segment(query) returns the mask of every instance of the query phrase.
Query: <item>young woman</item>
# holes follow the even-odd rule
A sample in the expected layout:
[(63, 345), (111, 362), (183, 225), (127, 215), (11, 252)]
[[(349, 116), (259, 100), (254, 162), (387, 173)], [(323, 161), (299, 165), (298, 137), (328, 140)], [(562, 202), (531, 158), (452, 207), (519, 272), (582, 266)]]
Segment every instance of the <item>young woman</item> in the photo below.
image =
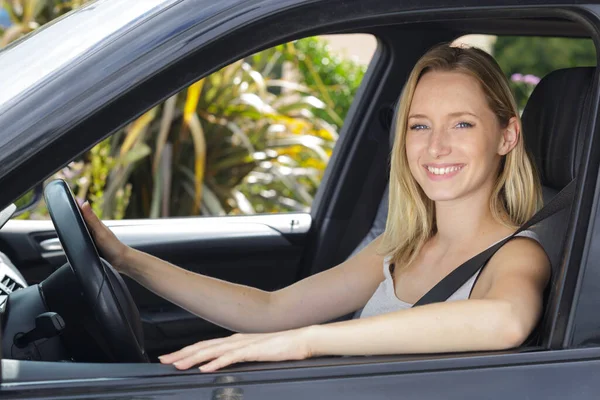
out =
[[(541, 314), (543, 291), (549, 279), (549, 260), (533, 234), (527, 231), (502, 247), (476, 275), (445, 302), (410, 308), (414, 303), (457, 266), (511, 234), (542, 206), (540, 184), (524, 148), (518, 112), (506, 79), (493, 58), (481, 50), (440, 45), (427, 52), (417, 63), (403, 90), (396, 123), (396, 134), (391, 159), (389, 213), (385, 233), (352, 258), (335, 267), (274, 292), (268, 292), (192, 273), (124, 245), (96, 217), (87, 203), (83, 207), (83, 214), (104, 257), (120, 271), (164, 298), (209, 321), (239, 333), (229, 337), (200, 342), (159, 358), (183, 370), (199, 364), (202, 371), (214, 371), (236, 362), (291, 360), (324, 355), (361, 355), (468, 351), (505, 349), (519, 346), (532, 332)], [(330, 320), (360, 309), (354, 320), (326, 324)]]

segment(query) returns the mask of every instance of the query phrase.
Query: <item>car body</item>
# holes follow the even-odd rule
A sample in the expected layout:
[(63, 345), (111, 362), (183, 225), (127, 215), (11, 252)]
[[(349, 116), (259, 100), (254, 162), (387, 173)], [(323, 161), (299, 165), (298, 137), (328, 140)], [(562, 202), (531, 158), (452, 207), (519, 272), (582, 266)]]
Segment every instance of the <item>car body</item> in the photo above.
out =
[[(232, 217), (113, 221), (108, 224), (126, 243), (198, 272), (263, 288), (272, 291), (345, 260), (369, 230), (387, 183), (390, 127), (383, 122), (395, 103), (408, 73), (422, 52), (434, 44), (470, 33), (591, 37), (597, 42), (600, 29), (600, 4), (581, 2), (492, 0), (482, 4), (476, 1), (334, 0), (154, 0), (142, 1), (106, 0), (92, 3), (0, 52), (0, 206), (8, 204), (111, 133), (186, 86), (236, 60), (277, 44), (315, 34), (361, 32), (375, 34), (380, 44), (344, 126), (310, 214), (302, 213)], [(193, 370), (182, 372), (164, 365), (7, 360), (3, 354), (0, 395), (3, 399), (32, 398), (208, 398), (221, 399), (392, 398), (569, 398), (573, 399), (596, 398), (600, 392), (600, 320), (596, 306), (600, 301), (598, 199), (597, 177), (600, 158), (596, 125), (600, 87), (597, 74), (589, 103), (592, 111), (578, 177), (578, 192), (571, 211), (570, 226), (540, 345), (501, 352), (357, 357), (328, 357), (291, 362), (238, 365), (209, 375)], [(202, 339), (226, 335), (226, 331), (172, 306), (128, 279), (129, 288), (141, 312), (148, 352), (155, 354)], [(63, 253), (42, 248), (41, 242), (57, 237), (50, 221), (10, 221), (0, 232), (0, 248), (30, 284), (40, 282), (66, 261)]]

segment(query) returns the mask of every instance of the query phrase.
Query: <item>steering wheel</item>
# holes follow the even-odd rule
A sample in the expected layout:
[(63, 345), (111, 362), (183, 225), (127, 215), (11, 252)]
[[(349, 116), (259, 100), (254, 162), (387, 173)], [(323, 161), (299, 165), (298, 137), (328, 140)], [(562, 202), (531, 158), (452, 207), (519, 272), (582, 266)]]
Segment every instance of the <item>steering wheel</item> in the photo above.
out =
[(103, 346), (110, 360), (117, 362), (149, 362), (143, 346), (143, 334), (139, 312), (123, 279), (108, 262), (100, 258), (99, 254), (71, 190), (64, 180), (54, 180), (45, 186), (44, 195), (48, 210), (69, 264), (81, 287), (83, 296), (99, 326)]

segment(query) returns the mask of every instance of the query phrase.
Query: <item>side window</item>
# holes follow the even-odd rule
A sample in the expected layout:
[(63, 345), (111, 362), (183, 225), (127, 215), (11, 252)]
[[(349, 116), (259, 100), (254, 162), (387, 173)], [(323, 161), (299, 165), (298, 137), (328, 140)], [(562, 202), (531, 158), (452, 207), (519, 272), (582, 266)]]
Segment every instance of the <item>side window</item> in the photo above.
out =
[(479, 47), (490, 53), (496, 60), (508, 78), (518, 106), (522, 112), (531, 93), (542, 77), (557, 69), (596, 65), (596, 52), (592, 39), (583, 39), (548, 37), (516, 36), (468, 35), (457, 39), (455, 43), (462, 43)]
[[(233, 63), (195, 83), (165, 101), (96, 146), (52, 177), (67, 179), (77, 198), (88, 199), (97, 213), (104, 219), (157, 218), (201, 215), (206, 216), (296, 212), (309, 212), (312, 202), (335, 146), (339, 131), (376, 47), (376, 39), (370, 35), (353, 35), (310, 37), (271, 48)], [(47, 218), (45, 207), (41, 204), (20, 218)]]

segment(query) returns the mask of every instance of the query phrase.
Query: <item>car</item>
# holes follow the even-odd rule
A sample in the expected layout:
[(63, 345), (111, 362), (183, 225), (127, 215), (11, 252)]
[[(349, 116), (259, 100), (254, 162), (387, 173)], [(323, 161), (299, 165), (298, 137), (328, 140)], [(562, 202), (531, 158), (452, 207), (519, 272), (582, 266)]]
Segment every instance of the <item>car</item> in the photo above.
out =
[[(515, 0), (426, 0), (419, 2), (403, 0), (229, 0), (217, 2), (204, 0), (105, 0), (93, 2), (0, 51), (0, 202), (2, 223), (15, 210), (9, 205), (91, 147), (183, 88), (235, 61), (275, 45), (316, 34), (369, 33), (376, 37), (379, 45), (346, 120), (310, 212), (259, 215), (127, 220), (106, 222), (125, 243), (194, 271), (272, 291), (338, 264), (381, 232), (387, 183), (391, 116), (404, 82), (417, 59), (432, 45), (468, 34), (525, 35), (600, 39), (600, 7), (590, 2)], [(172, 305), (128, 279), (119, 276), (96, 255), (69, 188), (60, 180), (45, 186), (44, 196), (55, 222), (9, 220), (0, 231), (0, 293), (4, 295), (0, 332), (2, 344), (0, 394), (1, 399), (82, 398), (342, 399), (412, 398), (416, 399), (597, 398), (600, 390), (600, 317), (597, 311), (600, 300), (600, 255), (598, 201), (600, 76), (594, 66), (558, 70), (541, 79), (523, 112), (523, 126), (548, 200), (575, 178), (576, 190), (571, 206), (538, 226), (543, 244), (552, 261), (553, 273), (541, 322), (532, 341), (512, 350), (442, 354), (341, 357), (322, 357), (300, 361), (239, 364), (209, 374), (156, 363), (156, 355), (202, 339), (226, 336), (231, 333)]]

